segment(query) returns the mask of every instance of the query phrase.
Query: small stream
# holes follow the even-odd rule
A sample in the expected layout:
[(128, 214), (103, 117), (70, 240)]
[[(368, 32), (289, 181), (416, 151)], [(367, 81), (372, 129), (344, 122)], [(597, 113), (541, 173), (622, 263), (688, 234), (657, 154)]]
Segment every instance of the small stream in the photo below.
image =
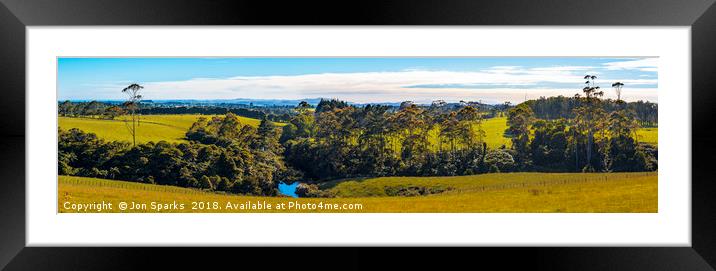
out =
[(296, 187), (301, 183), (299, 182), (294, 182), (291, 184), (287, 184), (281, 181), (278, 185), (279, 192), (284, 195), (285, 195), (296, 198), (300, 197), (296, 194)]

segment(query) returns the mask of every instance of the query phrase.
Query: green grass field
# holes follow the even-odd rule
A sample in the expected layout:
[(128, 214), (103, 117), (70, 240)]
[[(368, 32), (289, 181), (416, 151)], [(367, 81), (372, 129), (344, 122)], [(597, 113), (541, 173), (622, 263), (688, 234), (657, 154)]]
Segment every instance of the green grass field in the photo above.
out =
[[(194, 122), (199, 118), (203, 116), (209, 118), (213, 116), (207, 115), (186, 115), (141, 115), (140, 124), (137, 135), (137, 143), (146, 143), (150, 141), (157, 142), (163, 140), (173, 143), (177, 143), (186, 142), (185, 135)], [(109, 141), (126, 141), (131, 142), (132, 139), (128, 129), (123, 119), (108, 120), (87, 118), (58, 117), (58, 124), (60, 128), (68, 130), (72, 128), (77, 128), (86, 132), (95, 133), (99, 137)], [(256, 127), (260, 124), (260, 120), (238, 116), (239, 119), (242, 124), (249, 125)]]
[[(94, 203), (103, 201), (111, 203), (115, 208), (104, 212), (122, 212), (116, 208), (120, 201), (146, 204), (148, 209), (134, 210), (123, 212), (357, 212), (378, 213), (409, 212), (438, 212), (451, 213), (474, 212), (506, 212), (513, 213), (536, 212), (608, 213), (617, 212), (658, 212), (657, 173), (499, 173), (456, 177), (395, 177), (337, 181), (321, 185), (336, 194), (338, 198), (302, 198), (242, 196), (213, 193), (192, 189), (90, 178), (59, 176), (58, 212), (75, 212), (75, 210), (63, 208), (68, 204)], [(274, 205), (295, 203), (300, 204), (312, 203), (323, 206), (338, 206), (351, 209), (328, 209), (256, 210), (226, 209), (227, 204), (255, 203), (264, 202)], [(445, 188), (445, 192), (423, 196), (386, 196), (385, 191), (390, 188), (412, 186)], [(151, 210), (152, 202), (184, 204), (185, 209)], [(219, 208), (192, 209), (198, 201), (211, 205), (216, 201)]]

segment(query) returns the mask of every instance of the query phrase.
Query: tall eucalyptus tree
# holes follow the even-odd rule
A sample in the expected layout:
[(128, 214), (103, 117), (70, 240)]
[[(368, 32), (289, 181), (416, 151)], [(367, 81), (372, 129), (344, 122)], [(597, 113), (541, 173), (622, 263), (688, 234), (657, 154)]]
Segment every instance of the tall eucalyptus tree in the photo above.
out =
[[(137, 127), (139, 123), (139, 116), (137, 113), (142, 97), (139, 93), (144, 87), (138, 84), (134, 83), (122, 89), (122, 93), (124, 93), (128, 96), (127, 99), (123, 104), (129, 114), (130, 119), (125, 118), (125, 123), (132, 137), (133, 142), (133, 146), (136, 146), (136, 141)], [(132, 121), (130, 126), (129, 121)]]

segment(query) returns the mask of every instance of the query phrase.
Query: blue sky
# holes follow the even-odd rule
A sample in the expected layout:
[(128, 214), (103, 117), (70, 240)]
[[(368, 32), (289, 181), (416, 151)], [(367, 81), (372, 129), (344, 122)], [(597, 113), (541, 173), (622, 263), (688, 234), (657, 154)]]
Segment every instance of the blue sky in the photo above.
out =
[(597, 83), (610, 94), (611, 82), (620, 81), (625, 84), (622, 96), (624, 100), (644, 100), (657, 101), (657, 58), (514, 57), (476, 57), (472, 58), (62, 58), (58, 59), (58, 100), (114, 100), (124, 98), (121, 89), (132, 82), (144, 85), (144, 99), (224, 99), (243, 98), (266, 99), (338, 98), (354, 102), (394, 102), (406, 100), (425, 102), (440, 99), (448, 101), (469, 100), (497, 103), (506, 101), (521, 102), (525, 97), (536, 98), (540, 96), (573, 95), (583, 87), (585, 73), (598, 75)]

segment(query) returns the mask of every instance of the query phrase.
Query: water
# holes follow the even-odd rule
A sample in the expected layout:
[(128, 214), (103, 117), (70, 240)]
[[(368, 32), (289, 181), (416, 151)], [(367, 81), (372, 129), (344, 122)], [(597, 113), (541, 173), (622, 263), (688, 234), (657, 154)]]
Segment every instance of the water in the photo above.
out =
[(290, 196), (298, 199), (298, 195), (295, 193), (297, 185), (301, 182), (294, 182), (291, 184), (287, 184), (283, 182), (280, 182), (278, 186), (279, 192), (284, 195)]

